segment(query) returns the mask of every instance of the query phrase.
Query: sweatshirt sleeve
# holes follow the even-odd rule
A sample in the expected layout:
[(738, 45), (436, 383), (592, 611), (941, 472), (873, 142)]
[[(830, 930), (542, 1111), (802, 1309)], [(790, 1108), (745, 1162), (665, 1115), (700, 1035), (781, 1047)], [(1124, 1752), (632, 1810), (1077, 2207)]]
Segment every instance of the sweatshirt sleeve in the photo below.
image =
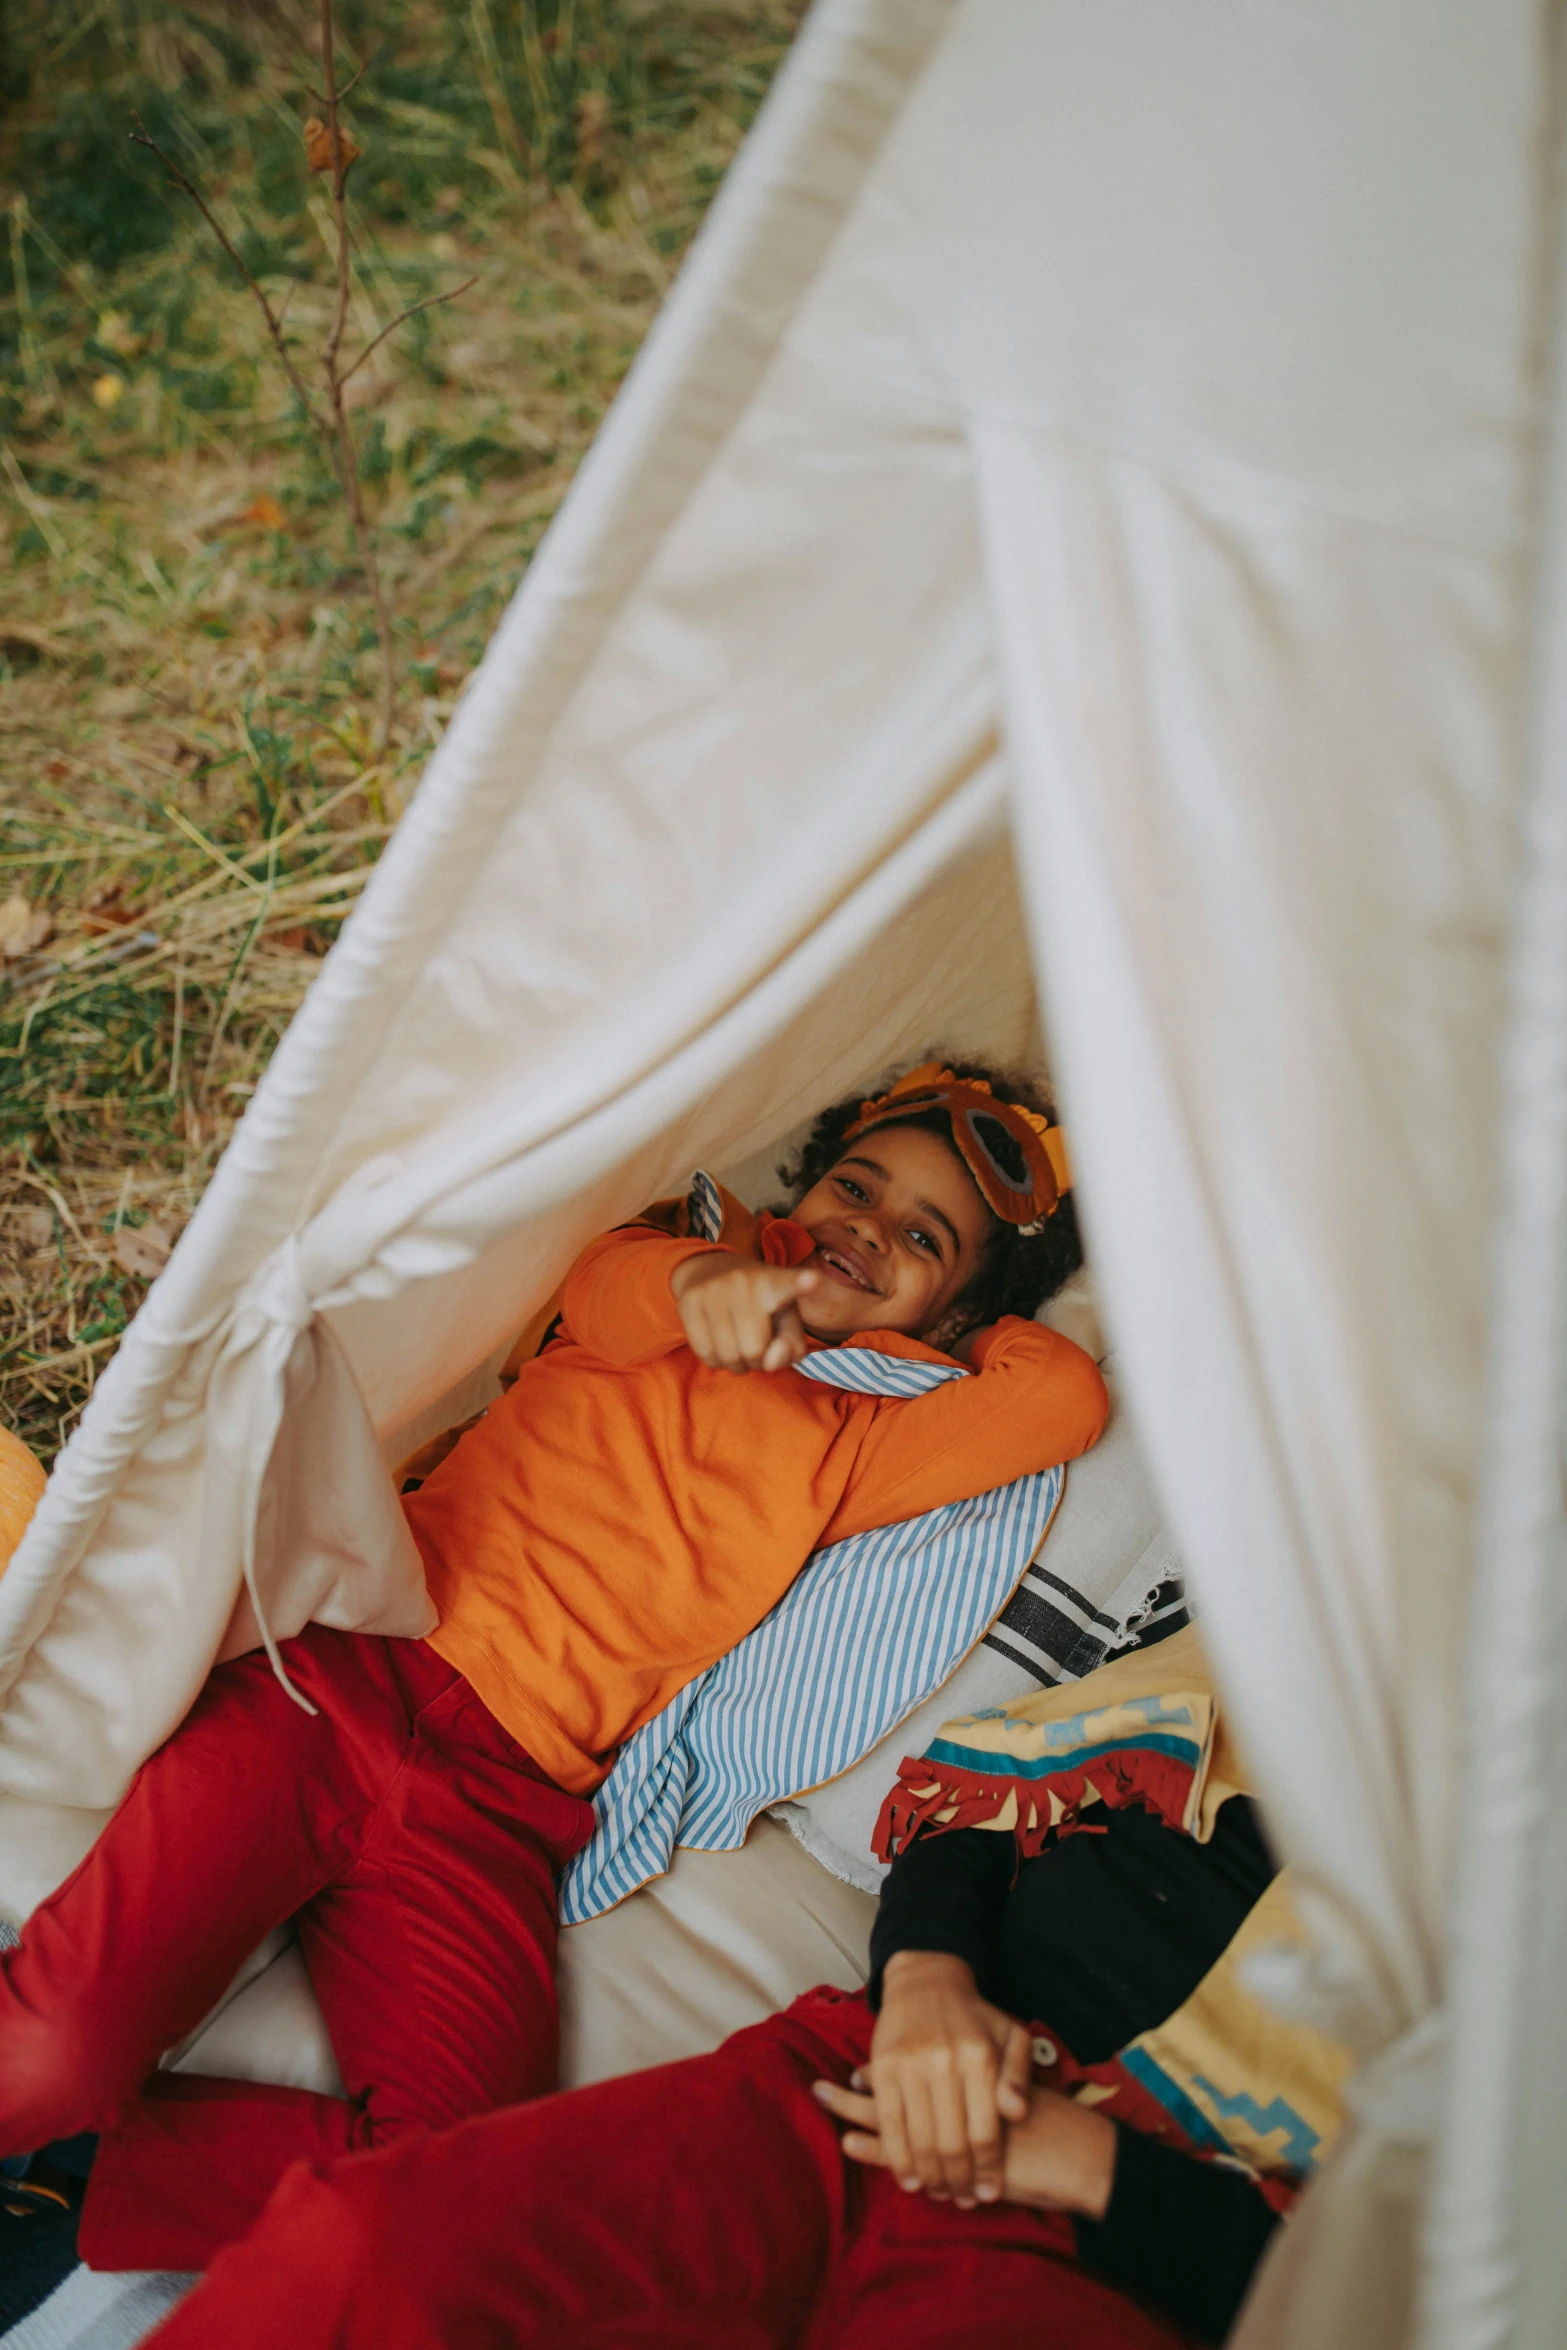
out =
[(629, 1225), (606, 1233), (586, 1247), (569, 1272), (561, 1293), (562, 1320), (567, 1334), (589, 1353), (614, 1365), (628, 1366), (667, 1354), (685, 1343), (685, 1330), (669, 1285), (672, 1273), (691, 1256), (716, 1253), (711, 1244), (700, 1240), (672, 1238), (643, 1225)]
[(982, 1995), (996, 2003), (995, 1958), (998, 1924), (1016, 1874), (1016, 1851), (1013, 1837), (976, 1828), (917, 1838), (895, 1861), (882, 1885), (870, 1943), (870, 1975), (866, 1995), (873, 2012), (880, 2012), (885, 1970), (892, 1957), (905, 1950), (950, 1955), (968, 1963)]
[(1108, 1417), (1108, 1393), (1094, 1360), (1073, 1342), (1031, 1320), (1005, 1316), (978, 1343), (970, 1360), (975, 1375), (949, 1380), (925, 1395), (888, 1404), (865, 1434), (843, 1498), (822, 1539), (832, 1541), (908, 1518), (1077, 1457), (1095, 1443)]
[(1225, 2341), (1280, 2218), (1246, 2174), (1163, 2145), (1117, 2122), (1117, 2153), (1110, 2200), (1101, 2221), (1075, 2220), (1079, 2258), (1107, 2282), (1166, 2313), (1201, 2343), (1217, 2346)]

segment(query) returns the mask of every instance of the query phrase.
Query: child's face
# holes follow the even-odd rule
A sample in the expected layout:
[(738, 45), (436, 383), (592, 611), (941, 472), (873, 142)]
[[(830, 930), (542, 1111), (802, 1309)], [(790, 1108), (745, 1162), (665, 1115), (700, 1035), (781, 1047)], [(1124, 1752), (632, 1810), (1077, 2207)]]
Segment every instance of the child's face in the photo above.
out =
[(921, 1337), (936, 1327), (977, 1269), (990, 1226), (990, 1213), (954, 1149), (933, 1131), (891, 1126), (863, 1135), (790, 1213), (815, 1241), (817, 1253), (806, 1261), (824, 1277), (798, 1302), (805, 1329), (817, 1339), (834, 1340), (862, 1330), (887, 1329)]

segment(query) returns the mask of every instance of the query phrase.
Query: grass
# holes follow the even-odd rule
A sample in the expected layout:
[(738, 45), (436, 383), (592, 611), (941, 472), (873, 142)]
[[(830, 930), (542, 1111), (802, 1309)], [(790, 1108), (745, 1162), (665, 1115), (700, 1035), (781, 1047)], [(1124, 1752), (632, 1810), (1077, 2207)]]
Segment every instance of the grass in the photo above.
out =
[(332, 298), (320, 183), (302, 168), (310, 9), (293, 0), (95, 0), (59, 13), (0, 0), (0, 1220), (0, 1418), (51, 1458), (194, 1203), (285, 1024), (356, 896), (615, 390), (798, 19), (797, 1), (341, 0), (349, 67), (371, 58), (346, 118), (366, 152), (349, 185), (359, 247), (354, 320), (368, 337), (405, 305), (476, 275), (460, 301), (413, 318), (356, 379), (362, 454), (394, 609), (400, 689), (392, 741), (375, 754), (376, 631), (340, 497), (277, 369), (253, 305), (203, 228), (128, 136), (135, 113), (206, 191), (307, 353), (317, 343)]

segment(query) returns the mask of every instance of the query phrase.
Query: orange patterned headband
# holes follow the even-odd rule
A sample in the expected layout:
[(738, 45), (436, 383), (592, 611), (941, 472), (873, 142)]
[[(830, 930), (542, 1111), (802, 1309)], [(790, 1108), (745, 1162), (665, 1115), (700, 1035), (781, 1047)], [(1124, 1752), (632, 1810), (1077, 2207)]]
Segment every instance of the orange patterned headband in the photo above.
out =
[[(986, 1080), (961, 1080), (939, 1064), (931, 1061), (906, 1073), (884, 1095), (864, 1102), (844, 1138), (845, 1143), (891, 1121), (938, 1109), (947, 1114), (955, 1144), (988, 1205), (998, 1217), (1028, 1233), (1036, 1232), (1073, 1184), (1063, 1130), (1033, 1111), (997, 1098)], [(1024, 1173), (1015, 1171), (1019, 1153)]]

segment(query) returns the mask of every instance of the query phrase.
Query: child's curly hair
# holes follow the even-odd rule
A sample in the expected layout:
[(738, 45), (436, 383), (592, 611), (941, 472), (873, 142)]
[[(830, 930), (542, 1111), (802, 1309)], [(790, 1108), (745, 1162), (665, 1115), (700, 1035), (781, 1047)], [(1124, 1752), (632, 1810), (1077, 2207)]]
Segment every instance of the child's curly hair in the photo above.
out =
[[(1018, 1228), (991, 1214), (991, 1226), (980, 1267), (951, 1310), (963, 1329), (986, 1324), (1005, 1314), (1030, 1317), (1083, 1266), (1083, 1254), (1072, 1192), (1066, 1192), (1040, 1232), (1026, 1238)], [(778, 1179), (788, 1187), (790, 1207), (829, 1172), (842, 1155), (844, 1135), (859, 1114), (863, 1097), (858, 1094), (821, 1112), (799, 1154), (777, 1168)], [(940, 1061), (957, 1079), (986, 1082), (997, 1098), (1054, 1119), (1056, 1111), (1047, 1094), (1029, 1079), (979, 1063), (954, 1061), (934, 1050), (922, 1058)], [(905, 1125), (933, 1132), (952, 1144), (950, 1121), (945, 1112), (936, 1109), (885, 1122), (887, 1126)], [(1020, 1180), (1025, 1172), (1020, 1151), (1014, 1175)], [(991, 1134), (991, 1146), (1005, 1148), (1004, 1138)]]

